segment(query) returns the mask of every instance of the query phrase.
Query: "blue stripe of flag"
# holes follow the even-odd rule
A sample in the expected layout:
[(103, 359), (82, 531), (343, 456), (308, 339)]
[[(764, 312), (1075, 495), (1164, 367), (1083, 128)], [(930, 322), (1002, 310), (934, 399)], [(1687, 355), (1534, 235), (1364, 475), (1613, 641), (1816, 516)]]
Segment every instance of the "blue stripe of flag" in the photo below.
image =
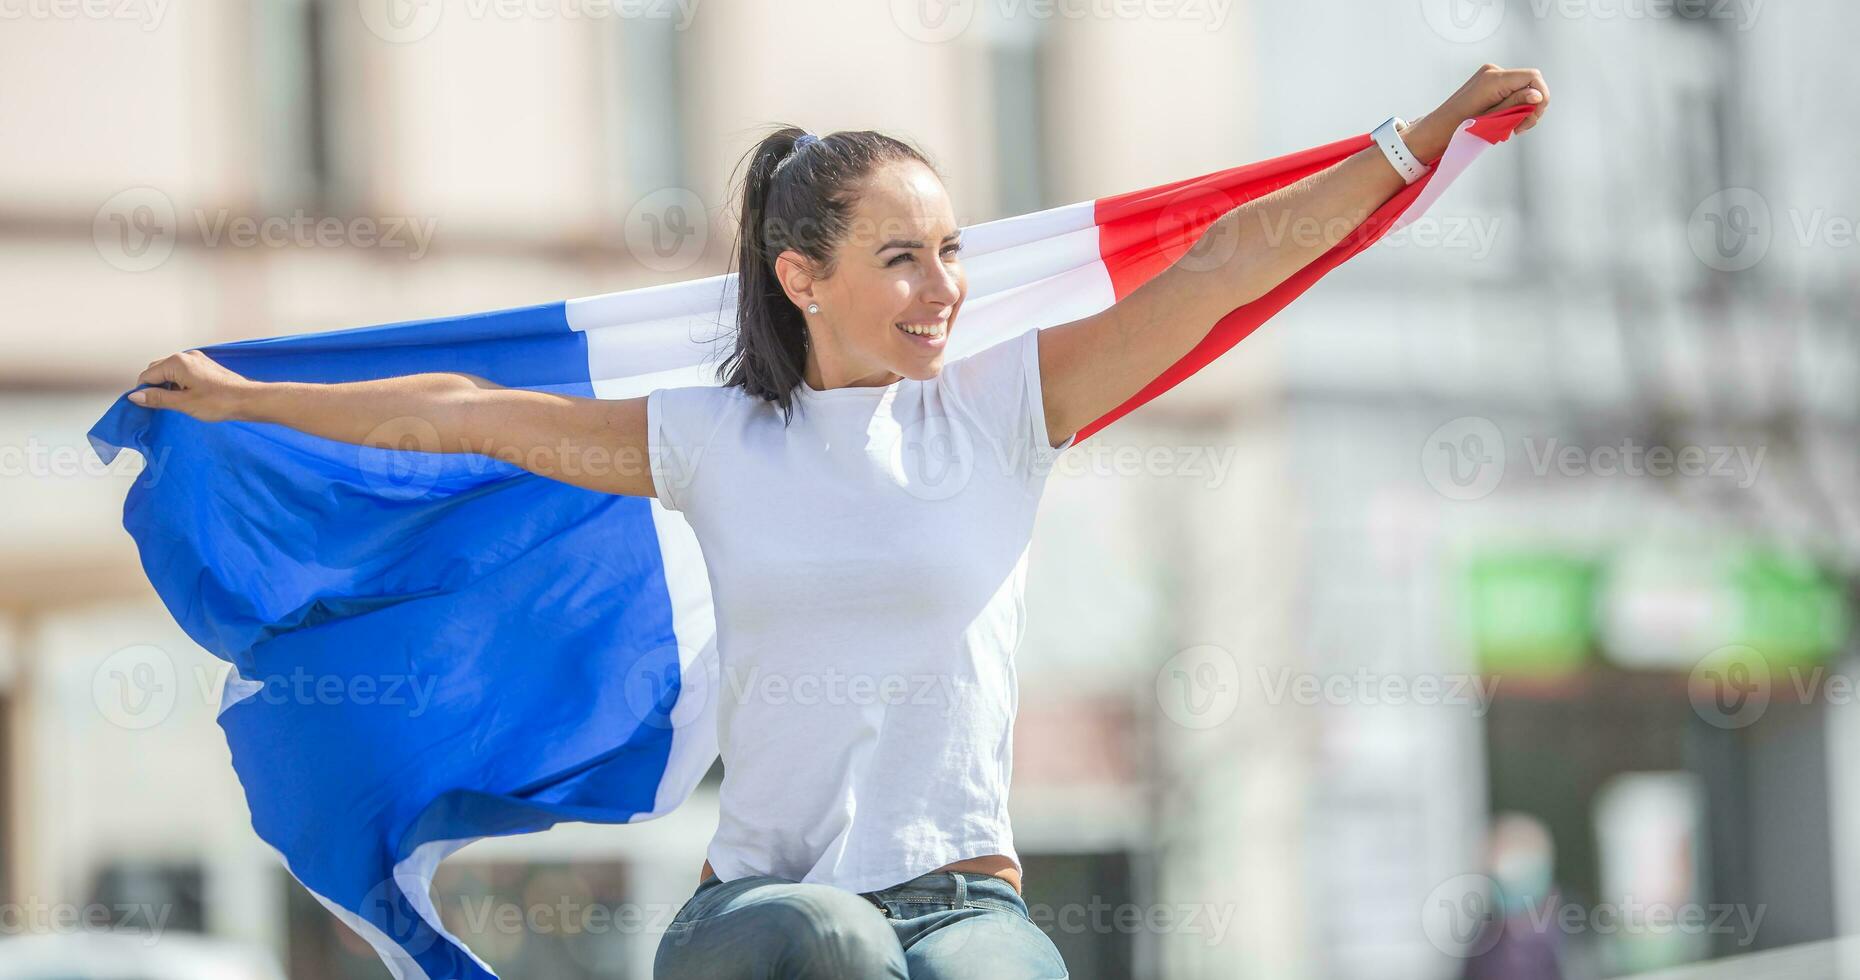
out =
[[(136, 448), (148, 464), (128, 493), (124, 518), (153, 586), (187, 634), (259, 687), (220, 716), (257, 830), (308, 888), (380, 927), (433, 977), (487, 977), (461, 948), (434, 932), (391, 881), (394, 868), (424, 843), (540, 831), (562, 820), (621, 822), (652, 808), (671, 750), (670, 712), (679, 690), (679, 657), (664, 569), (648, 499), (585, 491), (484, 456), (356, 447), (257, 422), (202, 423), (178, 412), (146, 409), (119, 398), (89, 435), (106, 462), (121, 448)], [(202, 347), (215, 360), (254, 380), (339, 382), (435, 371), (463, 371), (512, 386), (592, 396), (584, 336), (568, 327), (561, 303), (496, 312)]]

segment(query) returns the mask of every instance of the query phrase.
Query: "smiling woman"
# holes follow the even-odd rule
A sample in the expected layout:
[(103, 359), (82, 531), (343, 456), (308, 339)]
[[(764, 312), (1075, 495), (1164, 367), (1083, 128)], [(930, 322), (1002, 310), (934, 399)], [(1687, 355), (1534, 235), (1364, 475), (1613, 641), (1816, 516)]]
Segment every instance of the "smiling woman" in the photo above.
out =
[[(945, 365), (944, 353), (966, 292), (959, 230), (941, 180), (920, 152), (881, 133), (849, 132), (816, 139), (790, 126), (766, 137), (750, 154), (739, 244), (739, 329), (725, 384), (654, 390), (646, 400), (649, 459), (704, 459), (688, 471), (655, 470), (657, 499), (688, 519), (705, 551), (717, 615), (719, 661), (727, 677), (779, 677), (782, 693), (758, 687), (720, 703), (721, 815), (695, 894), (659, 947), (657, 977), (748, 978), (767, 962), (811, 964), (789, 975), (901, 977), (976, 968), (1002, 978), (1064, 977), (1066, 968), (1052, 940), (1033, 923), (1020, 896), (1020, 865), (1006, 811), (1017, 684), (1012, 657), (1026, 626), (1022, 593), (1034, 514), (1053, 457), (1039, 384), (1037, 329)], [(802, 697), (829, 677), (869, 696)]]
[[(766, 137), (750, 154), (737, 256), (739, 333), (726, 386), (653, 391), (647, 405), (649, 458), (703, 451), (712, 462), (675, 483), (655, 470), (661, 503), (684, 512), (705, 551), (718, 614), (718, 653), (725, 672), (928, 674), (956, 679), (959, 693), (930, 705), (862, 702), (797, 707), (785, 699), (751, 697), (721, 704), (719, 733), (725, 766), (720, 820), (697, 891), (659, 947), (656, 974), (667, 979), (759, 976), (760, 963), (808, 963), (792, 975), (1064, 977), (1067, 970), (1053, 942), (1016, 907), (971, 906), (966, 897), (971, 878), (1020, 901), (1020, 865), (1006, 814), (1026, 550), (1048, 466), (996, 473), (976, 464), (978, 441), (1009, 458), (1047, 464), (1087, 424), (1113, 410), (1186, 355), (1229, 312), (1261, 298), (1330, 250), (1397, 192), (1421, 179), (1470, 115), (1548, 101), (1540, 74), (1485, 65), (1439, 110), (1410, 127), (1393, 118), (1348, 159), (1222, 214), (1181, 260), (1099, 314), (1025, 334), (945, 366), (942, 355), (967, 293), (958, 229), (942, 181), (919, 151), (876, 132), (849, 132), (818, 138), (789, 126)], [(902, 480), (868, 448), (875, 431), (944, 439), (961, 496)], [(1289, 223), (1323, 233), (1275, 237)], [(885, 915), (876, 920), (848, 893), (860, 894)]]
[(901, 378), (928, 379), (940, 371), (950, 330), (967, 288), (959, 263), (960, 233), (942, 180), (922, 152), (901, 140), (873, 131), (841, 132), (822, 139), (789, 126), (765, 138), (749, 155), (736, 254), (739, 277), (737, 346), (726, 366), (727, 382), (790, 413), (796, 387), (802, 381), (817, 390), (850, 386), (884, 386)]
[[(155, 569), (239, 663), (330, 662), (361, 672), (384, 593), (404, 618), (377, 629), (451, 681), (435, 708), (474, 736), (434, 759), (425, 718), (392, 719), (392, 733), (334, 765), (302, 764), (306, 730), (351, 738), (351, 717), (262, 715), (269, 701), (243, 694), (222, 722), (273, 792), (252, 794), (255, 824), (289, 854), (332, 854), (331, 837), (366, 845), (317, 869), (389, 961), (418, 962), (424, 976), (489, 976), (410, 896), (384, 903), (462, 842), (596, 815), (619, 823), (669, 811), (704, 773), (713, 734), (725, 763), (718, 824), (699, 885), (656, 950), (660, 978), (974, 976), (1019, 980), (1066, 976), (1057, 947), (1028, 917), (1007, 809), (1028, 554), (1035, 513), (1056, 455), (1230, 346), (1410, 208), (1422, 209), (1481, 149), (1534, 122), (1548, 98), (1535, 71), (1484, 67), (1441, 108), (1418, 121), (1248, 167), (960, 231), (937, 171), (908, 143), (864, 130), (818, 137), (784, 126), (749, 153), (735, 276), (562, 306), (236, 345), (152, 362), (129, 402), (204, 419), (270, 423), (373, 450), (360, 456), (239, 426), (170, 429), (195, 458), (195, 483), (162, 480), (163, 506), (131, 502)], [(735, 343), (722, 384), (663, 385), (687, 350), (695, 311), (716, 312), (716, 285), (737, 288)], [(366, 835), (330, 834), (303, 801), (332, 797), (330, 813), (379, 812), (380, 783), (353, 776), (358, 756), (394, 780), (411, 766), (383, 746), (419, 745), (433, 779), (405, 791)], [(214, 548), (259, 526), (265, 509), (290, 530), (272, 562), (222, 563)], [(382, 474), (383, 455), (411, 436), (428, 464), (409, 487)], [(571, 488), (448, 464), (456, 453), (496, 456)], [(99, 445), (149, 445), (126, 412), (91, 435)], [(965, 319), (964, 235), (988, 286)], [(205, 482), (237, 455), (253, 460), (252, 477), (229, 486)], [(461, 589), (457, 545), (484, 556), (485, 573)], [(519, 795), (501, 763), (541, 753)], [(681, 644), (706, 645), (713, 611), (716, 679)], [(554, 650), (562, 679), (539, 680), (537, 650)], [(1205, 195), (1243, 202), (1214, 218), (1194, 203)], [(284, 591), (252, 613), (251, 582)], [(665, 676), (640, 705), (621, 692)], [(468, 787), (469, 806), (427, 787)], [(242, 507), (199, 508), (243, 491)], [(654, 507), (583, 492), (656, 498)], [(365, 575), (325, 558), (354, 554)], [(522, 559), (553, 546), (563, 561)]]

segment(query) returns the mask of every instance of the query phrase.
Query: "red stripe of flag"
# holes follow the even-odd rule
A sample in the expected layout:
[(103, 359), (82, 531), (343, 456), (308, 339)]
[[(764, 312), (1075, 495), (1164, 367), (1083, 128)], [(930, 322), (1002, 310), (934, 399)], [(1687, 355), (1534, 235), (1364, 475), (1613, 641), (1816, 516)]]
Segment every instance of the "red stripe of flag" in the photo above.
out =
[[(1205, 229), (1230, 209), (1332, 166), (1374, 143), (1367, 133), (1326, 145), (1206, 175), (1097, 200), (1094, 212), (1100, 231), (1100, 253), (1120, 301), (1191, 248)], [(1339, 243), (1264, 296), (1234, 310), (1219, 321), (1196, 347), (1122, 405), (1079, 430), (1079, 442), (1189, 377), (1244, 339), (1328, 272), (1381, 238), (1434, 177), (1432, 172), (1400, 190)], [(1492, 144), (1505, 141), (1535, 107), (1522, 105), (1476, 118), (1465, 131)]]

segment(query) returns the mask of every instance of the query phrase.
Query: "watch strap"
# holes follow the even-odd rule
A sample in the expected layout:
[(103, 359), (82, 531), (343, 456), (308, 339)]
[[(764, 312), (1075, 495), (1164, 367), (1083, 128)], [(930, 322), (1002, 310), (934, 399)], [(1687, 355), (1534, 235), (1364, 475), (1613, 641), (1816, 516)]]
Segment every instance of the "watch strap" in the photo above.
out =
[(1409, 149), (1399, 134), (1399, 128), (1406, 126), (1406, 122), (1397, 116), (1392, 116), (1372, 132), (1372, 137), (1390, 163), (1403, 178), (1407, 184), (1411, 184), (1427, 174), (1431, 168), (1422, 164)]

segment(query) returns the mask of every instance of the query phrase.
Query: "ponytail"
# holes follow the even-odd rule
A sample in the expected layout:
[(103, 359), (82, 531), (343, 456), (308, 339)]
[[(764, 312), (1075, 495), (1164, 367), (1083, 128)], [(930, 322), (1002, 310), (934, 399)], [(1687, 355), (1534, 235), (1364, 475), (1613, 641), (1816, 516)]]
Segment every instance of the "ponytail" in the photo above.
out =
[(784, 125), (762, 139), (747, 155), (735, 257), (738, 292), (735, 349), (724, 362), (725, 386), (740, 386), (748, 393), (778, 405), (787, 421), (792, 419), (795, 387), (803, 381), (810, 336), (804, 315), (786, 293), (775, 272), (775, 260), (789, 249), (802, 256), (818, 278), (830, 278), (836, 267), (836, 251), (851, 226), (859, 186), (879, 164), (897, 160), (913, 160), (931, 166), (921, 151), (899, 140), (873, 131), (843, 131), (795, 145), (806, 130)]

